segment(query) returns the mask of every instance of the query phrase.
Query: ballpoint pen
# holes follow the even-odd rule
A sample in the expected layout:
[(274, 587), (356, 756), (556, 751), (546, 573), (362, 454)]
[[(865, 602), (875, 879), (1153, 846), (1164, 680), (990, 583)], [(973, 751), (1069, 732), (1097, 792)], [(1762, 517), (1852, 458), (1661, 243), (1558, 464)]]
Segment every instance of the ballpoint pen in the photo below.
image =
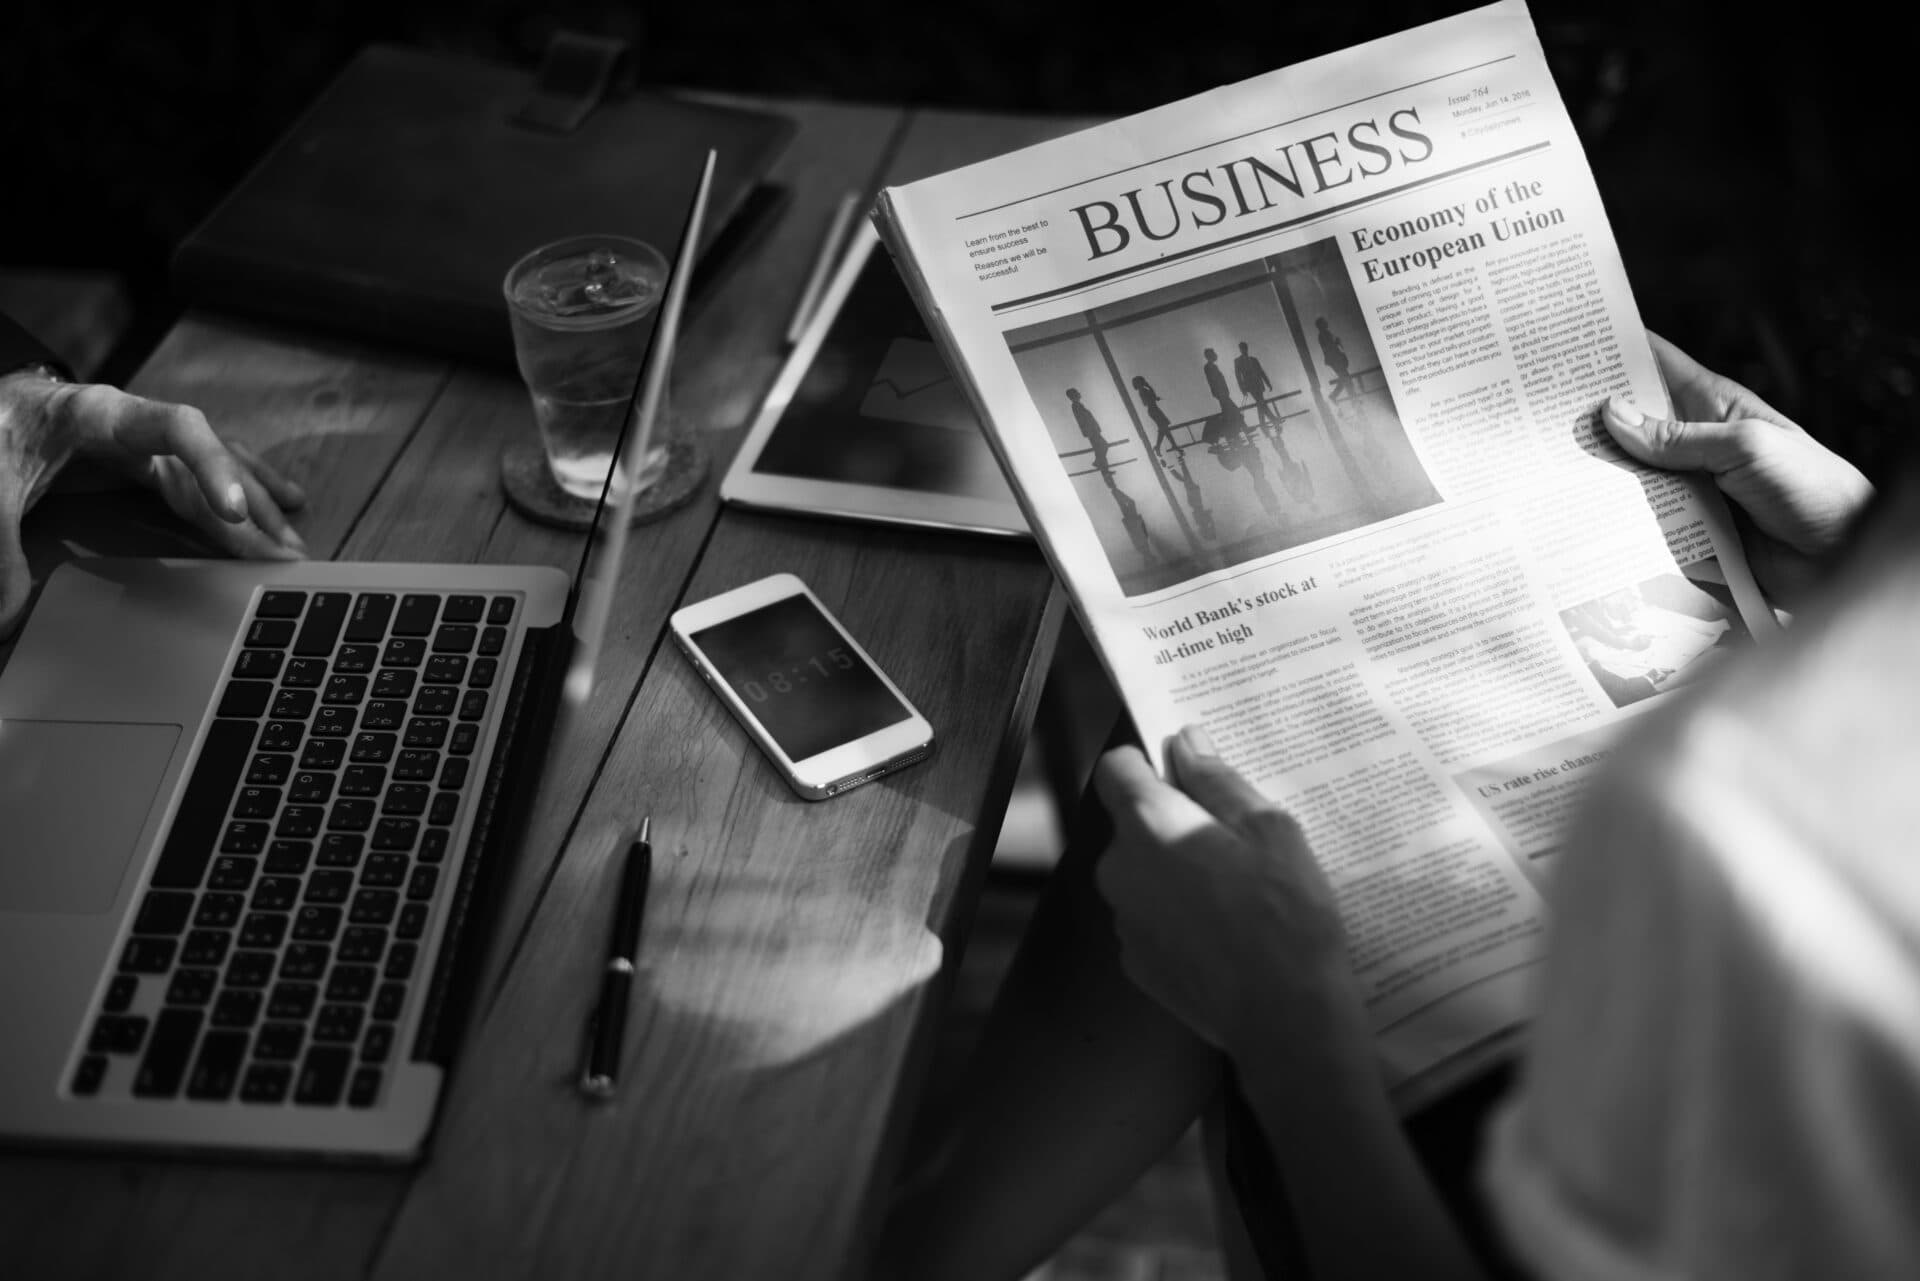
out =
[(611, 1096), (616, 1088), (631, 986), (640, 939), (651, 868), (650, 819), (648, 815), (628, 848), (597, 1003), (589, 1026), (587, 1055), (579, 1084), (582, 1091), (600, 1100)]

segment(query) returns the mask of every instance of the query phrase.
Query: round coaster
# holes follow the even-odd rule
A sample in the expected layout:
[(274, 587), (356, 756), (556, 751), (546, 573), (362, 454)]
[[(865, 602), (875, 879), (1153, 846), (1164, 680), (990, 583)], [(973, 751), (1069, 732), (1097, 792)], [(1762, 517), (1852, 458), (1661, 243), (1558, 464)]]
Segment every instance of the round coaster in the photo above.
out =
[[(540, 444), (531, 443), (509, 447), (501, 455), (501, 481), (510, 503), (524, 515), (539, 522), (574, 530), (587, 530), (592, 524), (597, 504), (565, 492), (553, 478)], [(698, 490), (709, 469), (709, 455), (697, 436), (688, 433), (669, 442), (666, 465), (657, 480), (636, 496), (631, 524), (640, 524), (660, 518), (684, 505)]]

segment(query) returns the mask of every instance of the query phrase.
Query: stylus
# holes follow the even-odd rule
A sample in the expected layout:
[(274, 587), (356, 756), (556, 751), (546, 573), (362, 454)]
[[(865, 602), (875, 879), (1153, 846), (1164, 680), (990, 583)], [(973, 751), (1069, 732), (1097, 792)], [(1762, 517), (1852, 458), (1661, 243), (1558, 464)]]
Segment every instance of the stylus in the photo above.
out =
[(837, 206), (823, 238), (819, 245), (807, 279), (789, 323), (785, 337), (786, 346), (791, 346), (799, 342), (825, 293), (845, 232), (852, 223), (859, 206), (859, 192), (849, 191), (843, 195)]
[(583, 1092), (597, 1099), (610, 1098), (616, 1089), (632, 981), (638, 952), (651, 869), (650, 820), (647, 816), (628, 848), (597, 1002), (588, 1030), (588, 1052), (579, 1085)]

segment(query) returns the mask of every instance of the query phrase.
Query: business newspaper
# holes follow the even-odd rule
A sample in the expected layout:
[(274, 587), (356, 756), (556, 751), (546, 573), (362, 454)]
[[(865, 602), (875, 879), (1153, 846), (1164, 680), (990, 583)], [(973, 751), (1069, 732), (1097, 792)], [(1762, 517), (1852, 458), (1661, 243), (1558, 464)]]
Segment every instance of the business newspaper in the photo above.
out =
[(1335, 888), (1390, 1084), (1410, 1106), (1487, 1058), (1519, 1025), (1544, 926), (1539, 892), (1584, 787), (1625, 724), (1773, 625), (1712, 486), (1637, 466), (1610, 441), (1597, 410), (1616, 392), (1659, 414), (1668, 404), (1595, 184), (1523, 3), (1511, 0), (883, 194), (874, 217), (1157, 764), (1165, 736), (1198, 721), (1228, 760), (1299, 819)]

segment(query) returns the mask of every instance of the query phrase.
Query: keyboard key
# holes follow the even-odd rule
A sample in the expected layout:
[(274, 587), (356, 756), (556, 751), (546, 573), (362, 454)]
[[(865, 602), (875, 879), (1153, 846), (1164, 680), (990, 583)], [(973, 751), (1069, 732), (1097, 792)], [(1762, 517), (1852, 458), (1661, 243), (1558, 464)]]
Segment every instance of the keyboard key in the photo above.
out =
[(414, 901), (406, 904), (402, 909), (395, 927), (395, 935), (398, 939), (410, 941), (419, 939), (424, 932), (427, 923), (428, 905), (422, 902)]
[(285, 620), (261, 618), (255, 620), (249, 627), (245, 640), (247, 646), (283, 649), (290, 645), (295, 633), (295, 623)]
[(431, 899), (437, 886), (439, 871), (436, 867), (422, 865), (414, 869), (407, 888), (407, 897), (412, 900), (424, 900)]
[(314, 658), (297, 658), (289, 662), (281, 679), (282, 687), (307, 690), (316, 689), (324, 682), (327, 672), (326, 660)]
[(480, 635), (477, 648), (480, 655), (490, 658), (495, 658), (503, 652), (506, 643), (507, 633), (505, 627), (495, 627), (484, 628)]
[(235, 679), (227, 683), (216, 713), (217, 717), (257, 718), (265, 712), (272, 695), (274, 687), (270, 681)]
[(329, 1002), (363, 1003), (371, 997), (378, 972), (372, 965), (336, 965), (329, 977), (325, 992), (325, 999)]
[(270, 681), (278, 675), (285, 655), (279, 650), (263, 649), (243, 649), (235, 664), (232, 674), (236, 677)]
[(488, 702), (488, 694), (483, 690), (471, 689), (462, 697), (458, 716), (463, 721), (478, 721), (484, 718)]
[(463, 786), (469, 771), (470, 761), (462, 757), (449, 756), (441, 770), (438, 781), (441, 788), (457, 790)]
[(218, 986), (219, 972), (211, 969), (184, 968), (175, 971), (169, 983), (165, 998), (168, 1006), (199, 1006), (207, 1004)]
[(216, 997), (211, 1016), (212, 1026), (250, 1029), (259, 1016), (261, 1005), (261, 993), (256, 990), (225, 989)]
[(326, 703), (334, 705), (358, 705), (365, 697), (368, 686), (368, 678), (360, 675), (336, 675), (328, 681), (323, 697)]
[(399, 751), (394, 763), (393, 775), (396, 780), (419, 781), (428, 781), (433, 778), (439, 762), (439, 753), (431, 749), (409, 748)]
[(364, 847), (364, 838), (358, 835), (332, 833), (321, 839), (318, 860), (321, 867), (341, 867), (350, 868), (358, 865)]
[(387, 932), (383, 927), (353, 926), (343, 932), (338, 949), (339, 960), (344, 963), (371, 964), (379, 961), (386, 946)]
[(228, 824), (219, 847), (222, 853), (251, 855), (258, 854), (264, 849), (270, 830), (268, 823), (253, 821), (236, 821)]
[(495, 596), (490, 603), (486, 621), (491, 624), (504, 625), (512, 620), (515, 603), (514, 598), (506, 596)]
[(263, 592), (255, 617), (262, 618), (279, 619), (298, 618), (305, 608), (306, 594), (298, 591), (277, 590)]
[(134, 938), (129, 939), (123, 951), (119, 969), (125, 974), (164, 974), (171, 968), (177, 945), (172, 938)]
[(256, 785), (279, 785), (284, 783), (291, 773), (294, 762), (293, 756), (286, 754), (262, 753), (253, 757), (245, 778), (246, 783)]
[(345, 1077), (351, 1062), (351, 1049), (337, 1046), (316, 1046), (309, 1050), (294, 1087), (294, 1102), (298, 1105), (330, 1106), (339, 1102), (345, 1086)]
[(154, 1098), (171, 1097), (177, 1093), (204, 1016), (202, 1010), (186, 1008), (167, 1008), (158, 1016), (133, 1084), (133, 1093), (138, 1097)]
[(195, 929), (188, 934), (180, 955), (181, 963), (185, 965), (211, 967), (217, 967), (223, 964), (233, 940), (232, 932), (222, 929)]
[(376, 676), (372, 696), (377, 699), (402, 701), (410, 697), (416, 685), (416, 672), (402, 669), (400, 670), (383, 670)]
[(149, 1025), (148, 1019), (142, 1016), (106, 1014), (96, 1020), (88, 1042), (88, 1053), (119, 1054), (138, 1053)]
[(351, 895), (355, 879), (351, 871), (322, 869), (314, 872), (308, 879), (306, 889), (306, 899), (309, 903), (326, 905), (345, 903)]
[(334, 669), (341, 673), (358, 674), (372, 672), (378, 661), (380, 652), (378, 645), (346, 644), (339, 649), (334, 658)]
[[(242, 925), (239, 938), (240, 946), (244, 948), (277, 949), (285, 938), (291, 920), (286, 909), (292, 907), (289, 902), (285, 908), (250, 911)], [(275, 901), (281, 901), (282, 896), (276, 891)], [(264, 906), (256, 900), (256, 909)]]
[(291, 1070), (283, 1064), (254, 1062), (247, 1067), (240, 1089), (240, 1097), (243, 1102), (259, 1104), (279, 1104), (285, 1099), (291, 1083)]
[(90, 1097), (96, 1094), (103, 1083), (107, 1072), (108, 1061), (104, 1055), (88, 1055), (83, 1057), (77, 1066), (70, 1087), (71, 1093), (80, 1097)]
[(439, 611), (439, 597), (430, 595), (410, 594), (404, 597), (393, 623), (392, 633), (397, 636), (425, 636), (431, 633)]
[(375, 813), (375, 802), (371, 799), (343, 798), (334, 802), (329, 813), (328, 826), (330, 831), (353, 833), (366, 831), (372, 824)]
[(251, 885), (257, 865), (257, 860), (251, 857), (224, 855), (215, 859), (207, 881), (211, 888), (221, 890), (247, 890)]
[(347, 767), (340, 780), (340, 792), (343, 797), (366, 797), (379, 795), (386, 783), (386, 770), (379, 766), (353, 765)]
[(110, 981), (102, 1002), (102, 1011), (109, 1013), (121, 1013), (129, 1009), (138, 990), (139, 982), (137, 976), (126, 974), (117, 974)]
[(286, 793), (288, 801), (299, 804), (324, 804), (331, 799), (335, 778), (331, 772), (304, 771), (295, 775)]
[(247, 1045), (247, 1037), (244, 1032), (224, 1031), (210, 1031), (204, 1038), (186, 1089), (187, 1097), (198, 1100), (223, 1100), (231, 1096), (237, 1084)]
[(315, 1042), (342, 1043), (353, 1043), (359, 1039), (365, 1015), (364, 1009), (359, 1004), (323, 1004), (314, 1020), (313, 1033)]
[(233, 808), (233, 817), (241, 819), (270, 819), (278, 812), (282, 797), (282, 791), (276, 787), (247, 786), (240, 789)]
[(316, 691), (308, 688), (282, 688), (273, 700), (270, 715), (278, 719), (305, 719), (311, 715), (316, 699)]
[(238, 924), (245, 907), (245, 898), (242, 894), (225, 892), (210, 892), (202, 895), (195, 913), (193, 924), (198, 927), (212, 929), (226, 929)]
[(443, 828), (430, 828), (423, 833), (417, 856), (420, 862), (437, 864), (444, 860), (449, 841), (449, 833)]
[(457, 793), (442, 791), (434, 796), (428, 820), (432, 825), (442, 827), (452, 824), (457, 816), (459, 798)]
[(385, 925), (392, 921), (398, 904), (398, 895), (394, 890), (372, 889), (359, 889), (355, 894), (349, 912), (349, 919), (352, 924), (373, 925)]
[(344, 593), (324, 592), (316, 595), (307, 611), (293, 648), (295, 655), (313, 657), (331, 656), (353, 598)]
[(479, 623), (486, 607), (486, 600), (481, 595), (450, 595), (445, 602), (443, 620), (448, 623)]
[(479, 735), (479, 726), (471, 722), (462, 722), (454, 726), (447, 749), (452, 754), (461, 756), (470, 755), (475, 749)]
[(382, 975), (389, 980), (404, 980), (410, 977), (417, 959), (418, 945), (410, 942), (396, 942), (388, 953)]
[(339, 768), (346, 758), (348, 746), (344, 740), (319, 738), (310, 741), (300, 757), (300, 768), (310, 770), (331, 770)]
[(272, 980), (278, 958), (274, 953), (262, 951), (236, 951), (228, 965), (225, 977), (226, 986), (233, 988), (264, 988)]
[(371, 1013), (373, 1019), (390, 1022), (398, 1019), (404, 1003), (406, 989), (403, 984), (396, 982), (385, 982), (380, 985), (373, 1003)]
[(248, 760), (254, 732), (252, 721), (215, 720), (208, 730), (150, 883), (157, 888), (197, 889), (222, 826), (235, 787)]
[(407, 817), (416, 817), (425, 812), (431, 793), (430, 787), (422, 783), (406, 783), (396, 782), (390, 786), (382, 804), (382, 813)]
[(382, 817), (375, 826), (370, 845), (375, 850), (407, 852), (412, 849), (418, 838), (419, 823), (414, 818)]
[(440, 627), (434, 637), (433, 646), (434, 652), (441, 654), (467, 654), (472, 651), (477, 640), (477, 630), (474, 626), (462, 624), (449, 624)]
[(361, 1047), (361, 1057), (363, 1061), (377, 1064), (386, 1062), (391, 1053), (394, 1031), (393, 1025), (389, 1023), (375, 1022), (368, 1026)]
[(312, 732), (316, 737), (331, 738), (344, 738), (354, 734), (358, 711), (352, 707), (327, 706), (320, 709), (312, 718)]
[(304, 1020), (310, 1016), (318, 1001), (319, 987), (314, 983), (281, 981), (274, 986), (267, 1008), (268, 1018), (275, 1019)]
[(324, 973), (331, 959), (331, 949), (321, 943), (307, 942), (297, 942), (288, 947), (282, 959), (280, 974), (283, 979), (299, 981), (317, 981)]
[(407, 703), (396, 700), (376, 700), (368, 703), (361, 716), (361, 729), (368, 731), (399, 731), (408, 712)]
[(428, 658), (422, 672), (423, 683), (430, 685), (460, 685), (465, 678), (468, 659), (459, 654), (436, 654)]
[(476, 658), (469, 671), (468, 682), (471, 688), (487, 689), (492, 687), (496, 680), (498, 664), (497, 660), (490, 658)]
[(317, 836), (328, 812), (319, 806), (289, 806), (281, 814), (274, 830), (276, 837), (295, 839), (303, 839)]
[(132, 931), (141, 934), (166, 935), (178, 934), (186, 925), (192, 911), (193, 895), (189, 893), (154, 890), (148, 892), (136, 917)]
[(345, 639), (350, 642), (377, 642), (384, 639), (388, 622), (394, 612), (396, 597), (387, 593), (362, 593), (356, 597), (345, 633)]
[(451, 717), (458, 703), (458, 691), (454, 688), (429, 686), (421, 689), (414, 699), (412, 710), (415, 715), (435, 717)]
[(405, 854), (378, 852), (368, 857), (361, 871), (360, 884), (373, 888), (396, 888), (405, 882), (410, 861)]
[(377, 1102), (382, 1074), (379, 1068), (364, 1066), (354, 1071), (347, 1094), (348, 1106), (356, 1108), (370, 1108)]
[(385, 666), (395, 668), (417, 668), (423, 663), (426, 653), (426, 643), (423, 639), (395, 638), (387, 642), (382, 655), (382, 661)]
[(305, 1040), (305, 1029), (300, 1023), (270, 1022), (262, 1024), (255, 1038), (254, 1054), (257, 1059), (272, 1061), (290, 1061), (297, 1058)]
[(355, 737), (350, 756), (353, 762), (359, 764), (385, 764), (390, 760), (397, 745), (395, 734), (362, 732)]
[(276, 877), (264, 877), (255, 889), (250, 906), (257, 911), (276, 913), (290, 911), (298, 900), (301, 883), (300, 878), (280, 876)]
[(402, 742), (406, 747), (441, 748), (446, 740), (449, 722), (444, 718), (417, 717), (409, 722)]
[(261, 752), (293, 752), (298, 750), (305, 733), (305, 725), (297, 721), (269, 720), (261, 728), (257, 746)]
[(291, 935), (295, 941), (330, 943), (338, 932), (342, 911), (337, 907), (308, 904), (301, 907), (295, 915)]

